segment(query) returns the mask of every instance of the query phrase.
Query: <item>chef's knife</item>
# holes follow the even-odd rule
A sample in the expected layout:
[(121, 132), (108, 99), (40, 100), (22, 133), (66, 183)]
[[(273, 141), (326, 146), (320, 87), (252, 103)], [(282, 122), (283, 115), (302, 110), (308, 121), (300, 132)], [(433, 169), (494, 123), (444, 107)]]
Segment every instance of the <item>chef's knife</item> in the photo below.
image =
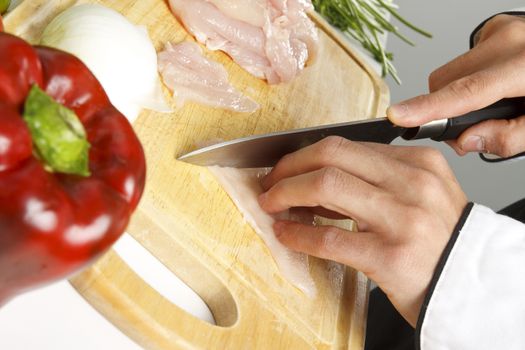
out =
[(398, 127), (385, 118), (371, 119), (362, 121), (334, 124), (246, 137), (225, 142), (202, 148), (181, 156), (179, 160), (197, 165), (206, 166), (216, 165), (225, 167), (248, 168), (269, 167), (273, 166), (285, 155), (317, 142), (328, 136), (339, 136), (356, 141), (364, 141), (390, 144), (397, 136), (407, 140), (430, 138), (436, 141), (440, 141), (456, 139), (462, 132), (471, 126), (485, 120), (494, 119), (512, 119), (525, 115), (525, 98), (516, 98), (504, 99), (488, 107), (453, 118), (434, 121), (419, 127), (411, 128)]

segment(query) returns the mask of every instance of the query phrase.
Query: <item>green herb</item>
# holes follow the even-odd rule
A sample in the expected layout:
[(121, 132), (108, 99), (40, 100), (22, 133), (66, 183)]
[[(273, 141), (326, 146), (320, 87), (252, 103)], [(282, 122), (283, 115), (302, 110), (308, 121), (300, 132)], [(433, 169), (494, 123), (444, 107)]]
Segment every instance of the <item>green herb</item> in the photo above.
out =
[(83, 126), (74, 112), (55, 101), (42, 90), (34, 84), (25, 102), (24, 113), (23, 117), (27, 124), (31, 133), (38, 157), (44, 161), (47, 167), (52, 171), (89, 177), (90, 174), (88, 165), (90, 144), (87, 140), (86, 133)]
[(412, 24), (399, 15), (396, 5), (392, 3), (392, 0), (312, 0), (316, 10), (334, 26), (348, 34), (359, 42), (382, 66), (382, 71), (383, 77), (390, 74), (399, 85), (401, 82), (393, 63), (393, 53), (385, 51), (385, 48), (378, 39), (380, 35), (386, 32), (391, 32), (410, 45), (414, 46), (413, 42), (398, 31), (400, 30), (387, 19), (388, 14), (395, 18), (403, 24), (420, 34), (431, 39), (432, 35), (417, 27)]
[(0, 15), (5, 13), (9, 7), (11, 1), (9, 0), (0, 0)]

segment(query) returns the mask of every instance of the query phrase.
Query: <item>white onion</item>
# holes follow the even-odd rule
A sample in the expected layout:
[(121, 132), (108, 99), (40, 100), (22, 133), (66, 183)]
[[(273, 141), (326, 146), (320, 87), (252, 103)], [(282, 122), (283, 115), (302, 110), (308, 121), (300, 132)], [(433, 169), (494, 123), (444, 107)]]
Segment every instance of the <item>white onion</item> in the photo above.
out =
[(92, 4), (84, 4), (70, 8), (53, 19), (44, 31), (41, 40), (42, 45), (53, 47), (73, 54), (82, 60), (98, 79), (108, 95), (113, 105), (133, 123), (142, 108), (151, 109), (162, 112), (171, 112), (163, 94), (157, 70), (157, 58), (155, 49), (148, 35), (146, 28), (134, 25), (118, 12), (100, 5)]

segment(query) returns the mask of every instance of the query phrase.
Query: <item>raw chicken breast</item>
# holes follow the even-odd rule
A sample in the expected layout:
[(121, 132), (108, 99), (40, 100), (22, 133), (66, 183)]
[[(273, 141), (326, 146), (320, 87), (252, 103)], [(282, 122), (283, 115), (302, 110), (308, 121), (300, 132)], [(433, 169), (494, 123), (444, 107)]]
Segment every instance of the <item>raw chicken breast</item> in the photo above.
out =
[(272, 84), (290, 81), (297, 76), (309, 60), (315, 57), (317, 51), (318, 33), (314, 25), (305, 12), (313, 8), (310, 0), (169, 0), (172, 10), (185, 26), (197, 39), (211, 50), (222, 50), (232, 57), (237, 63), (254, 76), (265, 79)]
[[(292, 251), (287, 248), (278, 241), (273, 230), (273, 224), (277, 217), (272, 216), (263, 211), (258, 204), (257, 198), (263, 191), (259, 180), (268, 173), (270, 169), (246, 169), (224, 168), (215, 166), (209, 168), (212, 173), (223, 187), (246, 220), (265, 243), (268, 247), (284, 277), (291, 283), (310, 297), (316, 296), (316, 287), (309, 271), (308, 256), (304, 254)], [(302, 215), (288, 211), (280, 214), (278, 218), (292, 220), (312, 224), (314, 220), (314, 216), (310, 214)]]
[(259, 105), (254, 101), (248, 97), (244, 96), (229, 83), (227, 71), (221, 64), (210, 60), (203, 56), (201, 48), (196, 43), (190, 42), (183, 42), (176, 45), (168, 43), (165, 50), (158, 55), (158, 64), (159, 70), (165, 83), (173, 92), (178, 101), (183, 105), (186, 100), (190, 100), (210, 106), (241, 112), (253, 112), (259, 109)]
[(209, 2), (213, 4), (223, 13), (229, 17), (235, 19), (246, 22), (257, 27), (262, 27), (265, 23), (266, 0), (245, 0), (241, 1), (237, 0), (209, 0)]

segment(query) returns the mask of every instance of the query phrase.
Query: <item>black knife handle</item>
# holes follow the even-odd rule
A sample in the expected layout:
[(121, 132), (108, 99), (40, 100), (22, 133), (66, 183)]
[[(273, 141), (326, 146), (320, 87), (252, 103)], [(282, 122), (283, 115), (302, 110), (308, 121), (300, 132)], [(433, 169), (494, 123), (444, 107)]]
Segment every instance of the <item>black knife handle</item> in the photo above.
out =
[(468, 113), (464, 115), (448, 119), (445, 131), (439, 135), (430, 137), (436, 141), (441, 141), (457, 139), (465, 130), (474, 125), (486, 120), (497, 119), (513, 119), (525, 115), (525, 97), (518, 97), (512, 98), (503, 99), (485, 108)]

